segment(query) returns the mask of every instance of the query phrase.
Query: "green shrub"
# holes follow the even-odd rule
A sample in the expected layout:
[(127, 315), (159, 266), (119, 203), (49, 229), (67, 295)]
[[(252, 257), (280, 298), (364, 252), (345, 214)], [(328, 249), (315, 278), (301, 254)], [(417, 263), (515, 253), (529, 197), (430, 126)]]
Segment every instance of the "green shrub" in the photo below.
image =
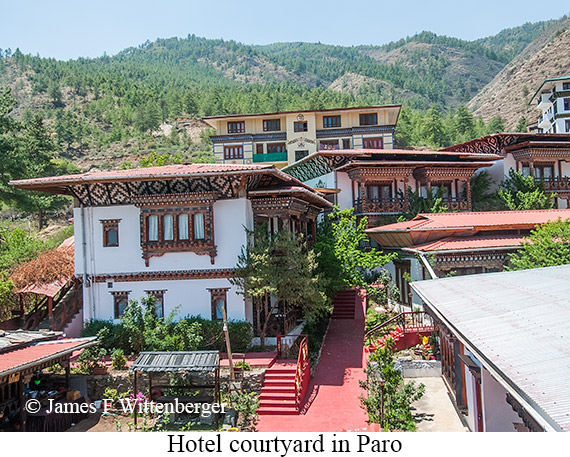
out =
[(249, 363), (248, 362), (240, 361), (234, 363), (234, 368), (240, 368), (240, 366), (243, 370), (244, 371), (250, 371), (251, 369), (251, 367)]
[(329, 323), (331, 312), (330, 307), (326, 306), (322, 306), (312, 310), (306, 317), (303, 331), (308, 337), (309, 354), (313, 362), (315, 361), (322, 344)]
[[(137, 353), (144, 350), (153, 351), (170, 351), (215, 350), (226, 351), (222, 322), (207, 320), (197, 316), (192, 316), (174, 322), (175, 311), (165, 319), (157, 318), (154, 314), (154, 304), (144, 298), (141, 305), (132, 300), (121, 323), (116, 324), (111, 321), (99, 320), (93, 320), (87, 323), (81, 333), (81, 337), (97, 336), (101, 346), (110, 352), (118, 349), (123, 351), (123, 355)], [(245, 351), (249, 348), (253, 334), (252, 324), (244, 321), (230, 321), (228, 325), (232, 350), (237, 352)]]
[(127, 359), (124, 353), (124, 350), (120, 349), (114, 349), (111, 355), (113, 369), (118, 370), (126, 370), (127, 368)]

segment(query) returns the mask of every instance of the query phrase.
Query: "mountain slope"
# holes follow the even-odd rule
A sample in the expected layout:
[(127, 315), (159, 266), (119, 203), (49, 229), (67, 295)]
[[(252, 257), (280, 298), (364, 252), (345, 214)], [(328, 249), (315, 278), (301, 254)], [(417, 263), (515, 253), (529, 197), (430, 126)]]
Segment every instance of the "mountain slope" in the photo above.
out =
[(501, 116), (505, 122), (508, 130), (513, 130), (522, 116), (530, 123), (535, 122), (539, 115), (534, 100), (530, 99), (544, 80), (550, 78), (570, 74), (570, 18), (558, 23), (543, 33), (509, 64), (497, 74), (493, 80), (478, 94), (469, 102), (468, 106), (476, 116), (480, 116), (486, 121), (495, 116)]
[(117, 161), (154, 151), (181, 151), (200, 152), (209, 149), (196, 127), (191, 132), (166, 126), (180, 117), (195, 117), (219, 114), (269, 112), (303, 109), (317, 109), (387, 103), (406, 103), (412, 107), (424, 109), (435, 103), (444, 109), (450, 110), (467, 101), (494, 78), (516, 53), (549, 23), (526, 24), (475, 43), (425, 32), (382, 46), (335, 46), (317, 43), (278, 43), (262, 46), (245, 45), (234, 41), (212, 40), (196, 37), (160, 39), (127, 49), (115, 55), (91, 59), (79, 59), (65, 62), (26, 55), (18, 51), (9, 55), (0, 53), (0, 86), (9, 86), (19, 103), (15, 111), (17, 116), (30, 116), (31, 112), (42, 112), (64, 156), (77, 161), (86, 160), (104, 167), (117, 166)]

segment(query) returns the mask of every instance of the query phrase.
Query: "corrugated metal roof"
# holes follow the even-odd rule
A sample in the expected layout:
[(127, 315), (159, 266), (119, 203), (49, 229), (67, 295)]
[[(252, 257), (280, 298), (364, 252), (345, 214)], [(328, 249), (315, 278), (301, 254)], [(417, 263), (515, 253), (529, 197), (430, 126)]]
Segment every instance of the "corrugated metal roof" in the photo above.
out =
[(30, 346), (15, 349), (11, 351), (4, 353), (0, 356), (0, 377), (11, 373), (20, 371), (26, 368), (73, 352), (87, 346), (97, 344), (96, 338), (90, 338), (66, 339), (36, 343)]
[(219, 351), (193, 351), (189, 352), (142, 352), (131, 366), (131, 370), (136, 371), (153, 372), (190, 371), (213, 371), (219, 367)]
[(509, 386), (530, 404), (555, 428), (570, 430), (570, 265), (520, 271), (483, 274), (414, 282), (412, 287), (433, 311), (441, 317), (467, 346), (476, 350), (483, 358), (482, 363), (497, 372)]
[(20, 346), (29, 345), (36, 342), (54, 339), (59, 337), (64, 333), (59, 331), (44, 330), (38, 331), (18, 329), (19, 330), (11, 330), (5, 331), (0, 329), (0, 352), (3, 352), (7, 350), (11, 350)]

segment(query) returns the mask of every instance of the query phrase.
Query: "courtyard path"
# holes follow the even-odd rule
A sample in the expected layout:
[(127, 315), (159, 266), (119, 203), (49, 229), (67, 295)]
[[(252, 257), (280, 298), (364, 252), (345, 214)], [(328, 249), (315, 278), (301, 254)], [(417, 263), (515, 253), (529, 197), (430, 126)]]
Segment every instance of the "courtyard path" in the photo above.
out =
[(360, 405), (360, 397), (365, 391), (359, 385), (360, 380), (364, 381), (366, 377), (364, 370), (366, 364), (363, 344), (365, 325), (363, 300), (355, 309), (355, 320), (339, 319), (332, 319), (323, 345), (321, 357), (314, 377), (311, 381), (300, 415), (265, 415), (259, 416), (257, 427), (258, 431), (265, 432), (289, 431), (332, 432), (367, 428), (367, 415)]

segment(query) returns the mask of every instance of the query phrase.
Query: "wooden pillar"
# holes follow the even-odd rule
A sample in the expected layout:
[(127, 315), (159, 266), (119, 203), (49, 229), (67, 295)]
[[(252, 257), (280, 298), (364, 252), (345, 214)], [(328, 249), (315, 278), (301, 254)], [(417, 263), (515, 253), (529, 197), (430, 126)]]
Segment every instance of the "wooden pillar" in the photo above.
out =
[(49, 296), (48, 299), (48, 311), (49, 325), (49, 329), (52, 330), (53, 330), (53, 297)]
[(24, 298), (22, 293), (19, 294), (20, 315), (20, 328), (24, 329), (25, 327), (25, 311)]
[(66, 389), (69, 391), (70, 379), (70, 359), (68, 356), (67, 361), (65, 368), (65, 369)]
[(408, 179), (406, 176), (403, 180), (404, 186), (404, 208), (406, 211), (409, 210), (408, 190)]
[[(215, 380), (214, 403), (220, 403), (220, 399), (219, 372), (219, 368), (218, 366), (215, 370)], [(215, 428), (218, 429), (219, 427), (219, 413), (215, 413)]]
[(529, 164), (530, 174), (533, 178), (533, 180), (535, 176), (534, 173), (534, 165), (532, 161), (530, 161)]
[(137, 375), (138, 373), (135, 369), (134, 373), (133, 390), (133, 395), (135, 399), (135, 408), (133, 412), (134, 414), (134, 427), (136, 431), (137, 423), (137, 406), (136, 402), (137, 394)]
[(316, 219), (312, 219), (311, 225), (312, 233), (312, 240), (313, 244), (316, 243), (317, 231), (317, 226)]
[(150, 371), (148, 374), (148, 395), (149, 401), (152, 401), (152, 374)]
[(24, 407), (25, 402), (24, 401), (24, 377), (22, 373), (20, 371), (19, 388), (20, 410), (20, 431), (25, 432), (26, 430), (26, 411)]
[(428, 198), (431, 192), (431, 182), (430, 178), (427, 178), (426, 181), (426, 183), (428, 195)]
[(465, 186), (467, 203), (467, 207), (468, 211), (472, 211), (471, 192), (470, 181), (468, 178), (465, 182)]

